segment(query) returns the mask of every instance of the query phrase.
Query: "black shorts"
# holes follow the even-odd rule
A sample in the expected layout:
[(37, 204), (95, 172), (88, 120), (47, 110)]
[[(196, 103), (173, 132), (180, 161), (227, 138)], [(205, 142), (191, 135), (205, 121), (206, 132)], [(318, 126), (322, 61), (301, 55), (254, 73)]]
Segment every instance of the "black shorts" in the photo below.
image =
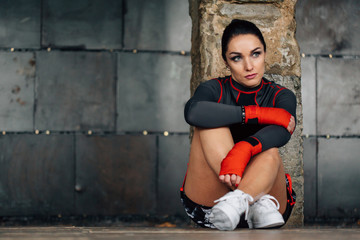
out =
[[(182, 187), (180, 191), (181, 199), (183, 205), (188, 216), (197, 224), (202, 227), (209, 228), (215, 228), (209, 221), (206, 217), (206, 213), (210, 212), (212, 207), (204, 206), (196, 203), (187, 197)], [(283, 216), (284, 222), (286, 223), (290, 216), (294, 205), (296, 201), (296, 194), (292, 188), (292, 184), (290, 175), (286, 173), (285, 180), (286, 178), (287, 198), (287, 204), (286, 209), (282, 216)], [(249, 228), (246, 220), (243, 213), (237, 228)]]

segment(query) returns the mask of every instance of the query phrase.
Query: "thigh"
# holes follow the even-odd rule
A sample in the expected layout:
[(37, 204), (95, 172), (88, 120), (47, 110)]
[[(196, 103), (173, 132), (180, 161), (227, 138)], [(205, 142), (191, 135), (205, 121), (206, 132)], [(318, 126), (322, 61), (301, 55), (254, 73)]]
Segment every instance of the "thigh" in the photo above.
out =
[(213, 206), (215, 200), (227, 193), (230, 189), (218, 180), (218, 176), (222, 159), (223, 159), (233, 146), (233, 141), (229, 128), (201, 129), (195, 128), (194, 135), (192, 141), (189, 161), (187, 175), (184, 188), (186, 195), (193, 201), (199, 204), (207, 206)]

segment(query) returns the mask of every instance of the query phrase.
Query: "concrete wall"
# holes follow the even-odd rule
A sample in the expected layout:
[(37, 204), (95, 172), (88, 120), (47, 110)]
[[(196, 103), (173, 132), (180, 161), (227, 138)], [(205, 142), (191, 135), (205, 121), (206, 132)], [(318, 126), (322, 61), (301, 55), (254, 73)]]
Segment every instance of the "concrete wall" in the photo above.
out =
[(303, 58), (301, 59), (302, 69), (302, 86), (304, 126), (303, 136), (304, 140), (305, 210), (305, 218), (306, 222), (320, 221), (324, 222), (335, 221), (345, 221), (356, 222), (360, 215), (360, 191), (359, 187), (360, 151), (360, 83), (359, 79), (360, 71), (360, 28), (359, 23), (360, 17), (360, 2), (348, 0), (339, 1), (331, 0), (299, 0), (296, 6), (297, 33), (296, 35)]
[(189, 128), (183, 117), (183, 108), (189, 96), (191, 66), (189, 53), (191, 24), (187, 0), (108, 0), (62, 1), (40, 0), (10, 0), (0, 2), (0, 216), (56, 216), (123, 215), (184, 215), (178, 193), (185, 173), (189, 150)]

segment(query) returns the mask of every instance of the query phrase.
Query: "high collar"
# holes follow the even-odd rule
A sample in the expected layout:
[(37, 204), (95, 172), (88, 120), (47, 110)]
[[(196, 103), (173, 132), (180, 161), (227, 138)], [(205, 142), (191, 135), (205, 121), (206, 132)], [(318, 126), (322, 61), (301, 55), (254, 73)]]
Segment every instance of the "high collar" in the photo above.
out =
[(262, 87), (264, 82), (264, 80), (262, 79), (259, 85), (253, 88), (249, 88), (242, 85), (237, 82), (230, 76), (230, 81), (232, 88), (236, 90), (236, 91), (243, 92), (251, 93), (259, 91)]

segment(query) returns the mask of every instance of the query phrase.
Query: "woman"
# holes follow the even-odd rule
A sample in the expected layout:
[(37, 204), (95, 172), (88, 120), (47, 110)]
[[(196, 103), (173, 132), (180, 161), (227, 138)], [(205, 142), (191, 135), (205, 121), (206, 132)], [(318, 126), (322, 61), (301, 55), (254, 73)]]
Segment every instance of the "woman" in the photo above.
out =
[(232, 75), (222, 78), (213, 79), (203, 83), (197, 88), (193, 96), (187, 103), (185, 107), (185, 119), (190, 125), (195, 126), (186, 178), (181, 189), (181, 199), (188, 215), (200, 226), (214, 228), (221, 230), (233, 230), (237, 227), (264, 228), (277, 227), (284, 225), (290, 215), (295, 199), (295, 194), (292, 189), (290, 176), (284, 172), (283, 164), (279, 154), (278, 148), (286, 144), (295, 128), (296, 104), (295, 95), (289, 90), (264, 78), (265, 66), (266, 44), (260, 31), (253, 23), (242, 20), (234, 20), (225, 28), (222, 38), (222, 56)]

